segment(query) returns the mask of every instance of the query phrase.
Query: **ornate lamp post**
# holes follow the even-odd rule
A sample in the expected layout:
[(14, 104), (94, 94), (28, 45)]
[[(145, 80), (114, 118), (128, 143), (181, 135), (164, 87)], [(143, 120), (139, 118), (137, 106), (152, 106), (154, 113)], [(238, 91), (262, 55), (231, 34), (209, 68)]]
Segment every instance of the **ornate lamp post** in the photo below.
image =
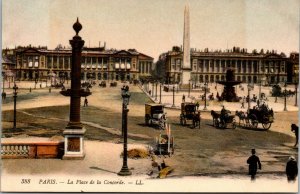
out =
[(83, 159), (85, 155), (83, 145), (83, 138), (85, 131), (85, 129), (82, 124), (80, 120), (80, 107), (81, 97), (85, 97), (91, 95), (91, 92), (87, 90), (81, 88), (81, 78), (80, 80), (81, 72), (81, 55), (82, 49), (84, 42), (78, 34), (82, 27), (77, 18), (77, 22), (73, 26), (74, 31), (75, 29), (76, 34), (70, 42), (72, 47), (72, 51), (71, 82), (71, 89), (63, 90), (59, 92), (63, 95), (70, 97), (70, 105), (69, 122), (65, 129), (63, 133), (65, 137), (65, 151), (63, 159)]
[(124, 138), (123, 143), (124, 141), (123, 148), (123, 164), (121, 170), (118, 174), (118, 175), (123, 176), (127, 176), (132, 174), (129, 170), (127, 164), (127, 122), (129, 109), (127, 109), (127, 105), (129, 104), (130, 97), (129, 88), (128, 86), (124, 86), (121, 90), (121, 95), (123, 100), (122, 107), (122, 129), (124, 130), (124, 134), (123, 135)]
[(286, 101), (287, 89), (286, 91), (287, 84), (285, 81), (284, 88), (285, 88), (284, 91), (284, 111), (287, 111)]
[(204, 85), (204, 93), (205, 91), (204, 95), (205, 99), (205, 102), (203, 110), (207, 110), (207, 96), (206, 98), (207, 88), (208, 85), (207, 80)]
[(15, 83), (13, 88), (14, 92), (13, 94), (14, 102), (14, 116), (13, 125), (13, 129), (16, 129), (16, 106), (17, 92), (18, 88), (16, 84)]
[(173, 84), (173, 102), (172, 107), (175, 107), (175, 86)]

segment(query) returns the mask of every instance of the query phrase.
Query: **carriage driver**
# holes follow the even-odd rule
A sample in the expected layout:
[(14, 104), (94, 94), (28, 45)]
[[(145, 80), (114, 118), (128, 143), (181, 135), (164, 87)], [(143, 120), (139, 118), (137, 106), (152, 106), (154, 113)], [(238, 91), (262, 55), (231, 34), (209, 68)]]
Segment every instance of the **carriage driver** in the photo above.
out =
[(220, 116), (220, 120), (224, 122), (225, 123), (229, 116), (230, 111), (225, 109), (225, 108), (223, 105)]

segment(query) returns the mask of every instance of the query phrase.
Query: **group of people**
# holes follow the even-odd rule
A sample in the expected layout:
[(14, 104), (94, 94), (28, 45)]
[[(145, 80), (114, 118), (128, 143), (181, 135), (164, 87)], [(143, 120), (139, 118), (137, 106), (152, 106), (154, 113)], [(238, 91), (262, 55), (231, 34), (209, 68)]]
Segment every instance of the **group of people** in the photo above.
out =
[[(249, 166), (249, 175), (251, 175), (251, 180), (255, 180), (255, 177), (258, 169), (261, 170), (262, 168), (262, 166), (260, 160), (258, 156), (256, 156), (256, 150), (254, 149), (251, 150), (252, 155), (247, 159), (247, 163)], [(286, 166), (286, 170), (285, 170), (287, 178), (288, 181), (291, 182), (295, 181), (298, 174), (298, 169), (297, 162), (294, 156), (290, 156), (287, 162)]]
[[(256, 153), (255, 149), (253, 149), (251, 150), (252, 154), (249, 158), (248, 157), (247, 164), (249, 164), (249, 175), (251, 175), (251, 179), (254, 180), (258, 169), (260, 169), (261, 171), (262, 166), (259, 157), (255, 155)], [(290, 181), (295, 181), (298, 174), (298, 167), (297, 162), (294, 156), (290, 156), (287, 162), (286, 167), (286, 171), (287, 179), (290, 183)], [(292, 124), (291, 127), (291, 131), (295, 133), (296, 139), (294, 146), (295, 148), (298, 144), (298, 127), (296, 124)]]

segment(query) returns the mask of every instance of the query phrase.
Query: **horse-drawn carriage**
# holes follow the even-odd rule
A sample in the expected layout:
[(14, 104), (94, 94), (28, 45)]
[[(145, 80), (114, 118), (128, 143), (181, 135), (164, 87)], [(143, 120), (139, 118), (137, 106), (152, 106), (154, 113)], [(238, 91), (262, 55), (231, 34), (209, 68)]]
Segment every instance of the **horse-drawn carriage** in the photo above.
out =
[(246, 127), (256, 128), (258, 127), (258, 123), (262, 123), (263, 128), (266, 130), (268, 130), (271, 126), (274, 120), (274, 115), (273, 110), (268, 108), (264, 103), (263, 105), (259, 106), (260, 107), (256, 106), (252, 109), (249, 109), (248, 113), (246, 113), (239, 111), (236, 112), (236, 115), (239, 117), (240, 121), (244, 120), (245, 122)]
[(188, 120), (192, 120), (193, 127), (195, 128), (197, 125), (200, 128), (201, 115), (199, 110), (198, 112), (196, 109), (197, 105), (195, 103), (187, 102), (183, 102), (185, 103), (181, 103), (181, 107), (180, 122), (181, 125), (186, 125), (187, 121)]
[(213, 110), (212, 109), (211, 114), (213, 118), (213, 126), (224, 129), (228, 127), (228, 125), (231, 125), (234, 130), (236, 127), (235, 115), (231, 115), (229, 110), (224, 110), (223, 114), (221, 110), (221, 112), (217, 112)]
[(156, 124), (161, 128), (159, 129), (164, 129), (165, 127), (166, 117), (166, 113), (164, 113), (164, 105), (158, 104), (145, 104), (145, 124), (148, 125)]
[(267, 130), (271, 127), (271, 123), (272, 124), (274, 119), (274, 115), (273, 110), (268, 108), (267, 106), (263, 105), (259, 107), (254, 107), (253, 109), (249, 109), (248, 116), (248, 117), (246, 121), (247, 123), (247, 120), (251, 127), (256, 128), (257, 128), (258, 124), (258, 123), (262, 123), (263, 128)]
[(110, 87), (117, 87), (117, 82), (111, 82), (110, 85)]
[(101, 81), (101, 84), (100, 82), (99, 87), (104, 87), (102, 88), (106, 87), (106, 81)]

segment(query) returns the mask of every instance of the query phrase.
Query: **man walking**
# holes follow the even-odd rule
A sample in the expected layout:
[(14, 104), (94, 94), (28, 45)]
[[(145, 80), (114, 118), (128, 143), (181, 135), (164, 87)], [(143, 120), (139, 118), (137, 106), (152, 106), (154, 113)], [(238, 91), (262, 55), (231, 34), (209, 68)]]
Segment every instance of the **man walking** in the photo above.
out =
[(249, 157), (247, 161), (247, 162), (249, 165), (249, 175), (251, 175), (251, 180), (255, 180), (255, 177), (257, 170), (258, 167), (261, 171), (261, 165), (259, 157), (254, 154), (256, 153), (255, 149), (252, 149), (251, 152), (252, 152), (252, 156)]
[(86, 97), (85, 98), (84, 103), (84, 107), (88, 106), (88, 101)]

